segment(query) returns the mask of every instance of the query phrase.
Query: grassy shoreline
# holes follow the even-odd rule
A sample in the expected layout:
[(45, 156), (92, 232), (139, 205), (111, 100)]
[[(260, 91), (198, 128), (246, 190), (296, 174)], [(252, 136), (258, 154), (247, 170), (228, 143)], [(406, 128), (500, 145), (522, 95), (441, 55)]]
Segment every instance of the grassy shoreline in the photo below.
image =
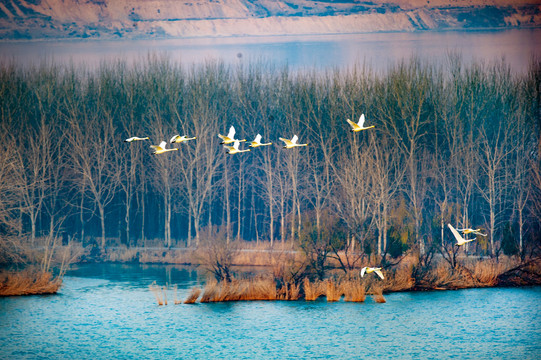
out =
[[(385, 279), (381, 280), (372, 274), (359, 275), (362, 266), (381, 264), (383, 259), (358, 253), (339, 253), (339, 258), (328, 258), (323, 278), (317, 276), (309, 266), (308, 255), (287, 243), (271, 247), (265, 244), (254, 245), (238, 248), (230, 254), (230, 260), (222, 266), (228, 268), (228, 278), (220, 278), (212, 268), (217, 259), (208, 257), (207, 248), (130, 248), (121, 246), (108, 248), (104, 251), (89, 246), (85, 247), (70, 245), (69, 250), (72, 264), (92, 263), (119, 263), (184, 265), (200, 267), (208, 272), (209, 278), (204, 288), (195, 289), (183, 303), (252, 300), (315, 300), (320, 297), (326, 297), (328, 301), (364, 301), (365, 295), (371, 295), (384, 302), (383, 294), (406, 291), (452, 290), (458, 289), (509, 286), (541, 285), (541, 258), (522, 260), (517, 257), (482, 258), (464, 255), (458, 256), (454, 267), (440, 254), (436, 254), (430, 263), (424, 263), (415, 252), (398, 259), (384, 259), (383, 271)], [(38, 268), (30, 267), (24, 270), (0, 272), (0, 296), (6, 296), (57, 293), (62, 284), (62, 276), (54, 276), (51, 271), (42, 271)], [(152, 292), (165, 294), (168, 289), (156, 285)], [(339, 267), (343, 263), (354, 263), (350, 270)], [(249, 269), (258, 269), (255, 273)]]

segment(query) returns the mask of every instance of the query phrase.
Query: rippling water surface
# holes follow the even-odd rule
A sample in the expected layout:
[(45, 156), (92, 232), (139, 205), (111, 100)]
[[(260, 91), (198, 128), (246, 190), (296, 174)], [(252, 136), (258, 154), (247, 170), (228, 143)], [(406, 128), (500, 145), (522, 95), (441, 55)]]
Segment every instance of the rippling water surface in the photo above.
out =
[(369, 297), (365, 303), (327, 303), (323, 298), (315, 302), (295, 301), (214, 303), (210, 304), (172, 305), (174, 293), (169, 291), (170, 305), (158, 307), (148, 287), (151, 282), (178, 284), (180, 298), (185, 298), (191, 287), (201, 282), (204, 276), (192, 269), (167, 266), (152, 266), (100, 264), (82, 266), (69, 272), (59, 295), (0, 298), (0, 359), (39, 358), (47, 359), (160, 358), (206, 359), (211, 358), (249, 359), (264, 358), (334, 358), (347, 359), (378, 358), (539, 359), (541, 355), (541, 287), (518, 288), (478, 289), (438, 292), (397, 293), (386, 295), (387, 303), (378, 305)]

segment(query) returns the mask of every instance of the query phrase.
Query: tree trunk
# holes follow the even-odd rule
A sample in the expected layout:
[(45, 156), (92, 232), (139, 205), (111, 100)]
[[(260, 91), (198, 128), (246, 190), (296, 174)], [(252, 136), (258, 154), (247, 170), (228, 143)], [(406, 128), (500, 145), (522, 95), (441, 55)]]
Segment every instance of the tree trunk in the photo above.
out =
[(104, 251), (106, 242), (105, 237), (105, 223), (104, 208), (102, 204), (100, 203), (98, 203), (98, 207), (100, 216), (101, 226), (101, 247)]
[(229, 244), (230, 240), (231, 216), (229, 192), (229, 181), (228, 176), (227, 157), (224, 157), (224, 167), (225, 189), (225, 196), (226, 204), (225, 208), (226, 212), (226, 243)]
[(165, 222), (164, 224), (165, 242), (167, 247), (170, 248), (171, 246), (171, 212), (172, 214), (171, 205), (170, 192), (167, 192), (164, 198), (165, 215), (164, 218)]
[(240, 241), (241, 235), (241, 224), (242, 224), (241, 220), (242, 210), (241, 212), (242, 204), (242, 198), (244, 191), (243, 187), (244, 185), (242, 173), (243, 168), (242, 164), (242, 160), (239, 164), (239, 179), (238, 200), (238, 209), (237, 216), (238, 214), (237, 225), (237, 241)]
[[(270, 235), (270, 241), (271, 247), (273, 246), (274, 236), (274, 219), (273, 206), (271, 201), (270, 204), (269, 209), (269, 213), (270, 229), (269, 227)], [(272, 199), (269, 200), (272, 201)]]
[(130, 201), (129, 196), (127, 191), (126, 193), (126, 206), (125, 210), (126, 212), (125, 216), (126, 230), (126, 238), (127, 246), (129, 247), (131, 246), (130, 237)]

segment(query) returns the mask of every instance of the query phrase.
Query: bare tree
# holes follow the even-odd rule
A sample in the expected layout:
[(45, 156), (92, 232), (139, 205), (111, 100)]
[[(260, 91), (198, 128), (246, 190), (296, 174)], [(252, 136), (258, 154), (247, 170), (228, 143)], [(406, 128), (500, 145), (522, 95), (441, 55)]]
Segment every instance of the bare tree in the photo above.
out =
[(507, 158), (514, 149), (510, 146), (509, 140), (513, 136), (510, 122), (502, 121), (497, 121), (496, 128), (494, 129), (495, 133), (489, 133), (487, 128), (480, 128), (480, 148), (478, 162), (482, 171), (482, 176), (477, 183), (478, 190), (487, 203), (489, 208), (489, 225), (491, 254), (493, 257), (496, 253), (494, 241), (499, 212), (499, 201), (506, 185), (504, 182), (503, 167)]
[(409, 64), (401, 63), (388, 75), (386, 83), (381, 84), (384, 88), (382, 98), (388, 100), (378, 103), (379, 111), (383, 125), (384, 132), (391, 137), (404, 154), (407, 170), (405, 178), (408, 185), (406, 192), (413, 211), (415, 226), (415, 243), (418, 244), (421, 256), (424, 252), (424, 244), (421, 240), (420, 234), (424, 201), (423, 196), (423, 188), (420, 183), (425, 175), (421, 172), (419, 159), (419, 155), (422, 151), (422, 141), (427, 133), (427, 126), (430, 121), (427, 112), (428, 99), (430, 90), (430, 73), (431, 69), (427, 66), (422, 66), (418, 59), (411, 59)]
[(23, 204), (22, 211), (28, 215), (30, 219), (31, 229), (30, 233), (31, 237), (31, 243), (35, 245), (37, 219), (41, 212), (46, 196), (48, 184), (48, 168), (54, 166), (51, 152), (53, 135), (51, 128), (42, 121), (38, 129), (28, 127), (25, 134), (20, 134), (20, 138), (33, 139), (28, 142), (14, 142), (18, 143), (16, 157), (17, 161), (15, 174), (18, 176), (19, 191)]
[(87, 187), (81, 187), (79, 191), (85, 191), (91, 198), (98, 210), (101, 226), (101, 247), (104, 248), (106, 244), (105, 217), (106, 207), (114, 198), (118, 184), (119, 172), (115, 166), (116, 162), (112, 158), (114, 154), (114, 142), (119, 141), (114, 135), (114, 129), (112, 120), (109, 116), (99, 117), (81, 104), (81, 113), (72, 108), (69, 115), (69, 123), (68, 142), (70, 149), (72, 171), (78, 176), (76, 186), (83, 184)]
[(16, 232), (17, 226), (16, 216), (19, 211), (19, 198), (16, 180), (16, 146), (12, 137), (8, 136), (10, 130), (4, 126), (1, 126), (0, 137), (0, 231), (0, 262), (9, 263), (13, 260), (20, 261), (17, 254), (19, 246), (18, 242), (14, 241), (13, 234)]
[(387, 232), (389, 221), (389, 208), (396, 193), (400, 188), (404, 174), (406, 169), (402, 167), (402, 163), (399, 150), (384, 140), (376, 141), (376, 135), (372, 134), (370, 138), (370, 147), (371, 153), (369, 159), (369, 173), (371, 177), (372, 188), (371, 195), (374, 199), (374, 207), (375, 223), (378, 230), (378, 239), (377, 250), (379, 256), (387, 252)]
[(335, 166), (336, 189), (334, 199), (334, 207), (338, 215), (347, 225), (349, 229), (362, 244), (367, 237), (367, 232), (365, 226), (373, 211), (374, 204), (370, 195), (373, 191), (373, 186), (369, 172), (369, 160), (375, 150), (371, 147), (363, 147), (362, 151), (352, 145), (349, 153), (346, 151), (342, 151), (338, 158), (339, 160), (339, 165)]

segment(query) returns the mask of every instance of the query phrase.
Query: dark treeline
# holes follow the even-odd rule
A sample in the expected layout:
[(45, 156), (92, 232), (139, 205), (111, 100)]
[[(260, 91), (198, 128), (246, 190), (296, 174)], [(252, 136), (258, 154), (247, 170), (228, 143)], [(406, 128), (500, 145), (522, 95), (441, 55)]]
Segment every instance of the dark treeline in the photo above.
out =
[[(432, 66), (416, 58), (396, 64), (380, 75), (363, 66), (331, 71), (292, 71), (262, 63), (247, 63), (231, 67), (217, 61), (187, 68), (163, 58), (151, 57), (132, 66), (122, 62), (104, 64), (92, 72), (60, 64), (24, 68), (11, 63), (0, 65), (0, 105), (1, 127), (0, 174), (0, 218), (3, 243), (11, 236), (24, 237), (34, 245), (38, 238), (64, 236), (84, 244), (140, 246), (148, 245), (195, 246), (210, 230), (232, 240), (328, 244), (361, 248), (368, 253), (388, 253), (395, 256), (413, 247), (422, 253), (430, 245), (454, 242), (447, 226), (482, 228), (488, 235), (471, 244), (468, 251), (490, 255), (531, 251), (539, 246), (541, 212), (540, 133), (540, 100), (541, 64), (536, 59), (527, 73), (514, 74), (504, 62), (464, 64), (453, 54), (443, 66)], [(243, 147), (259, 133), (274, 145), (257, 148), (248, 153), (226, 155), (217, 133), (226, 134), (233, 124)], [(179, 151), (153, 156), (149, 145), (169, 140), (174, 134), (197, 136), (197, 140), (174, 145)], [(357, 121), (362, 112), (373, 129), (352, 134), (345, 118)], [(295, 134), (309, 147), (285, 150), (277, 137), (290, 138)], [(150, 136), (150, 141), (123, 143), (130, 136)]]

